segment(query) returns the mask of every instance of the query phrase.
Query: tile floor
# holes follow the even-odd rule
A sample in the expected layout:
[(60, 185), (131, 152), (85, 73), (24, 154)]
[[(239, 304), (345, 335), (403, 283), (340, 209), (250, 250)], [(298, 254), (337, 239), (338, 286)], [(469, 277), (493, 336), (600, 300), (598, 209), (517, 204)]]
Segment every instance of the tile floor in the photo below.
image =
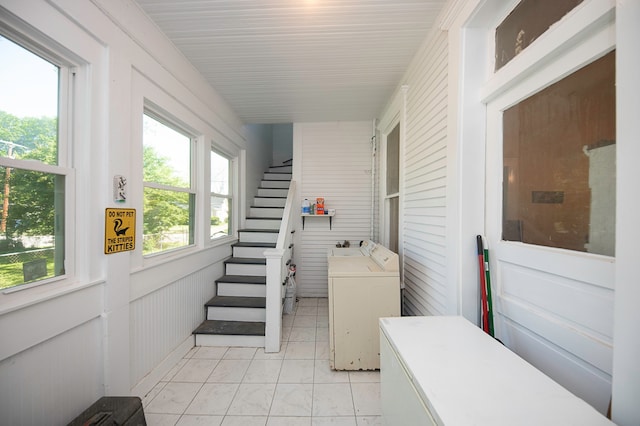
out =
[(148, 426), (180, 425), (303, 426), (343, 425), (347, 426), (384, 425), (381, 417), (379, 371), (332, 371), (329, 366), (328, 306), (326, 298), (301, 298), (294, 313), (283, 317), (283, 343), (278, 354), (265, 353), (261, 348), (209, 347), (193, 348), (152, 390), (143, 400), (145, 415)]

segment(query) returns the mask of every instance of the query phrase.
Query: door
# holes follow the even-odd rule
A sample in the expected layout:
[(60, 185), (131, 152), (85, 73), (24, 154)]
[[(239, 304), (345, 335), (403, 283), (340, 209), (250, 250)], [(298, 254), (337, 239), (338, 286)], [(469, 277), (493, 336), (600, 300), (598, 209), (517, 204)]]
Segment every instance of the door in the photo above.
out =
[(497, 336), (511, 349), (601, 411), (605, 411), (610, 396), (611, 382), (613, 317), (615, 212), (615, 120), (615, 50), (600, 57), (590, 58), (575, 71), (575, 65), (561, 57), (555, 64), (564, 70), (562, 79), (552, 73), (540, 73), (537, 78), (521, 80), (487, 104), (487, 188), (486, 231), (492, 256), (494, 307)]

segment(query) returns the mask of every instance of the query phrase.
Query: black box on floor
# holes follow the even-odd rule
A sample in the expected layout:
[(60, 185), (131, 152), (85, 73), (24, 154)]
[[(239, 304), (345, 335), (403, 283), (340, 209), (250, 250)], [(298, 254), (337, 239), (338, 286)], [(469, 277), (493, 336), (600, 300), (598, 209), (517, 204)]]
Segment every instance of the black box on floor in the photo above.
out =
[(146, 426), (146, 422), (140, 397), (102, 397), (71, 422), (68, 426)]

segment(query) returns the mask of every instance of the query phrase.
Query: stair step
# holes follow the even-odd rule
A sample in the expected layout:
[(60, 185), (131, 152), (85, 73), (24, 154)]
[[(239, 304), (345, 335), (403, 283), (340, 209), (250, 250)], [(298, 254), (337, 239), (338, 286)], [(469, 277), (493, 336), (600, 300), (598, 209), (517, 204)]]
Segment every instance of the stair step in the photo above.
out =
[(284, 211), (284, 207), (252, 206), (249, 209), (249, 217), (256, 218), (276, 218), (281, 219), (283, 215)]
[(253, 205), (256, 207), (284, 207), (286, 203), (286, 197), (254, 197), (254, 201)]
[(276, 243), (236, 243), (232, 245), (233, 255), (235, 257), (264, 257), (263, 254), (265, 250), (276, 247)]
[(262, 188), (272, 188), (285, 189), (289, 189), (290, 185), (290, 181), (282, 180), (262, 180), (260, 186)]
[(278, 236), (278, 230), (266, 229), (243, 229), (238, 231), (239, 237), (239, 241), (244, 243), (245, 242), (274, 243), (277, 242)]
[(230, 307), (253, 308), (266, 308), (266, 297), (248, 297), (226, 296), (213, 296), (204, 306), (211, 307)]
[(266, 229), (270, 229), (279, 230), (281, 225), (282, 219), (280, 218), (251, 217), (247, 217), (245, 223), (246, 228)]
[(195, 336), (196, 346), (225, 346), (248, 347), (264, 347), (265, 322), (223, 321), (225, 320), (205, 320), (193, 333)]
[(286, 180), (290, 181), (292, 178), (292, 173), (278, 172), (265, 172), (263, 175), (263, 179), (266, 180)]
[(258, 190), (257, 195), (261, 197), (265, 196), (286, 197), (288, 193), (289, 189), (268, 188), (264, 188), (260, 187)]
[(265, 297), (266, 293), (266, 277), (264, 276), (226, 275), (216, 280), (217, 291), (216, 292), (218, 296), (260, 297)]
[(228, 275), (236, 275), (259, 276), (266, 276), (266, 258), (239, 258), (233, 257), (224, 261), (225, 269), (225, 273)]
[(225, 275), (216, 280), (216, 283), (221, 283), (244, 284), (259, 284), (266, 285), (266, 276), (253, 276), (231, 275)]
[(195, 334), (211, 334), (234, 335), (245, 335), (264, 336), (265, 328), (265, 323), (234, 321), (206, 320), (192, 333)]
[(207, 313), (206, 318), (208, 320), (242, 321), (249, 322), (266, 322), (266, 297), (260, 297), (222, 296), (218, 295), (209, 300), (205, 305)]
[(292, 166), (290, 165), (282, 165), (278, 166), (270, 166), (268, 172), (273, 173), (291, 173), (292, 171)]

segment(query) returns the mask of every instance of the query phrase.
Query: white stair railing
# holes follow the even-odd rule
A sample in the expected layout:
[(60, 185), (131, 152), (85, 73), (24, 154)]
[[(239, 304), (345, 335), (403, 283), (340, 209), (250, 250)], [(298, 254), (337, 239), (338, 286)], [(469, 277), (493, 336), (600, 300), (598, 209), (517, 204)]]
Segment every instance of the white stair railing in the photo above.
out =
[(292, 260), (293, 238), (295, 220), (293, 204), (296, 185), (295, 181), (291, 181), (286, 201), (281, 224), (275, 249), (267, 249), (264, 253), (266, 260), (266, 314), (265, 337), (265, 352), (279, 352), (281, 339), (283, 304), (286, 280), (289, 264)]

